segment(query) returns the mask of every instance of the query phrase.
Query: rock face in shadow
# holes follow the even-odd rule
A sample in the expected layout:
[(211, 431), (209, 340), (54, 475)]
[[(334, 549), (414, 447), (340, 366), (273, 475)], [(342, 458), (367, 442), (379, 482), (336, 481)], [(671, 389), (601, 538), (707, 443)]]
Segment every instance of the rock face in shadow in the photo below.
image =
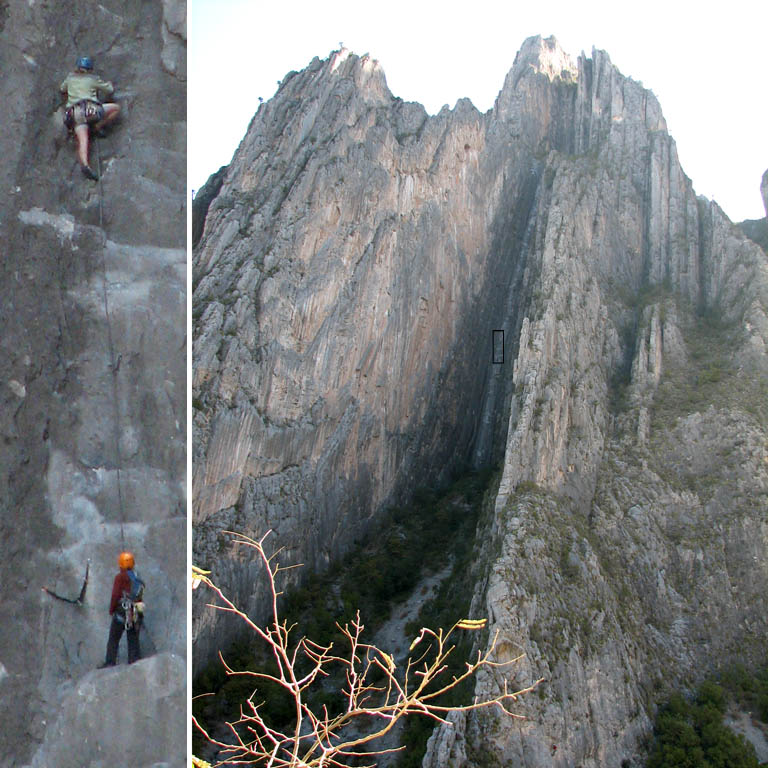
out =
[[(6, 126), (0, 154), (0, 226), (4, 244), (0, 270), (0, 578), (2, 582), (0, 653), (0, 717), (3, 723), (3, 765), (122, 765), (112, 752), (113, 728), (95, 728), (88, 739), (65, 719), (75, 706), (78, 720), (93, 722), (124, 705), (137, 712), (121, 737), (146, 751), (146, 764), (184, 765), (186, 337), (185, 172), (186, 164), (185, 3), (150, 4), (137, 2), (85, 2), (76, 6), (0, 2), (0, 65)], [(114, 82), (123, 114), (105, 138), (91, 143), (91, 166), (101, 170), (101, 184), (86, 180), (78, 170), (74, 145), (63, 126), (58, 87), (79, 55), (92, 56), (99, 74)], [(133, 550), (139, 573), (147, 584), (147, 622), (141, 645), (148, 659), (136, 667), (94, 671), (103, 662), (109, 625), (108, 605), (120, 550)], [(164, 664), (165, 683), (150, 673), (139, 681), (127, 703), (115, 699), (128, 677)], [(83, 605), (59, 602), (41, 590), (44, 586), (65, 597), (78, 597), (88, 560), (91, 574)], [(148, 732), (138, 715), (161, 703), (166, 725)], [(77, 699), (85, 680), (95, 696)]]
[(199, 241), (202, 234), (205, 221), (210, 203), (218, 195), (226, 173), (227, 166), (222, 166), (216, 173), (212, 175), (194, 197), (192, 205), (192, 244), (194, 248)]
[[(617, 71), (603, 51), (572, 61), (551, 37), (524, 43), (493, 109), (481, 116), (466, 100), (433, 116), (390, 95), (379, 63), (341, 51), (285, 78), (275, 98), (261, 106), (207, 209), (194, 260), (194, 545), (196, 561), (252, 616), (263, 615), (265, 594), (258, 569), (221, 531), (258, 536), (271, 527), (284, 560), (320, 570), (357, 540), (384, 506), (460, 467), (499, 465), (499, 484), (477, 536), (474, 613), (500, 632), (499, 661), (527, 654), (514, 673), (515, 686), (546, 678), (540, 692), (520, 701), (524, 724), (481, 716), (460, 717), (434, 735), (424, 765), (639, 765), (657, 694), (667, 685), (686, 686), (731, 660), (755, 663), (765, 651), (768, 581), (768, 453), (768, 265), (764, 251), (733, 225), (716, 205), (694, 195), (654, 95)], [(200, 603), (194, 607), (195, 666), (200, 667), (238, 631)], [(505, 364), (492, 364), (492, 337), (504, 331)], [(477, 692), (486, 696), (502, 686), (501, 676), (480, 677)]]

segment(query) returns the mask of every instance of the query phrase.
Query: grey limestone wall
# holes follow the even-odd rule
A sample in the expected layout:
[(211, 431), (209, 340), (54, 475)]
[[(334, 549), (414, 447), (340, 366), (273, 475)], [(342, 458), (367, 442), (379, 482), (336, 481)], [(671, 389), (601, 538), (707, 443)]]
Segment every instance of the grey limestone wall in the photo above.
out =
[[(186, 166), (185, 3), (105, 2), (67, 4), (0, 2), (0, 95), (5, 111), (0, 153), (0, 558), (0, 709), (3, 765), (184, 765), (185, 706), (186, 334), (185, 170)], [(122, 114), (107, 136), (91, 146), (91, 165), (101, 169), (100, 185), (85, 179), (77, 167), (73, 142), (62, 125), (58, 86), (80, 55), (91, 55), (100, 74), (114, 82)], [(133, 666), (101, 671), (109, 626), (108, 604), (120, 549), (134, 551), (139, 573), (147, 583), (147, 631), (141, 636), (146, 659)], [(83, 606), (53, 600), (41, 587), (76, 597), (89, 559), (90, 579)], [(111, 720), (121, 721), (123, 739), (133, 750), (116, 752)], [(146, 715), (159, 725), (147, 730)]]

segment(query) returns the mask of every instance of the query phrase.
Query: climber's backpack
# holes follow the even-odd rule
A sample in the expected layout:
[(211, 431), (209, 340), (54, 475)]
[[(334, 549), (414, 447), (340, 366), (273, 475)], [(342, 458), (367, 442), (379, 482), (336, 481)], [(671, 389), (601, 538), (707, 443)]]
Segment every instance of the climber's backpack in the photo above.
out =
[(129, 594), (124, 590), (120, 605), (125, 617), (125, 628), (130, 629), (140, 623), (143, 613), (144, 608), (143, 599), (145, 584), (132, 569), (126, 570), (131, 582), (131, 589)]

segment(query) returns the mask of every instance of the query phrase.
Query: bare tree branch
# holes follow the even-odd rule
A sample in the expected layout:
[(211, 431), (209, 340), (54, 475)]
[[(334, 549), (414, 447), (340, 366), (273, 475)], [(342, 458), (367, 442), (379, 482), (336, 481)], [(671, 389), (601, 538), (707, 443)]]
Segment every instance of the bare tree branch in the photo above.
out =
[[(290, 729), (282, 731), (265, 720), (252, 695), (240, 707), (240, 719), (227, 724), (233, 739), (227, 743), (212, 737), (193, 716), (194, 725), (208, 741), (230, 754), (215, 765), (249, 764), (276, 768), (345, 768), (344, 758), (370, 757), (399, 751), (403, 747), (366, 750), (368, 745), (389, 733), (402, 718), (417, 714), (445, 724), (447, 713), (496, 708), (509, 717), (522, 718), (507, 707), (542, 681), (510, 693), (506, 680), (497, 696), (453, 707), (438, 703), (441, 697), (483, 669), (503, 669), (520, 660), (521, 656), (506, 662), (493, 661), (498, 641), (498, 630), (485, 652), (478, 651), (475, 661), (466, 661), (464, 671), (445, 680), (447, 661), (457, 646), (451, 641), (457, 631), (476, 631), (485, 628), (486, 619), (460, 619), (448, 631), (423, 628), (410, 645), (410, 653), (422, 642), (418, 658), (409, 657), (403, 670), (399, 671), (394, 656), (362, 639), (364, 628), (359, 612), (345, 625), (336, 624), (347, 648), (342, 654), (302, 636), (296, 641), (292, 636), (297, 625), (289, 625), (278, 613), (276, 577), (281, 572), (299, 566), (281, 566), (277, 559), (280, 549), (268, 556), (263, 545), (270, 531), (257, 540), (230, 531), (236, 542), (255, 550), (267, 573), (270, 592), (271, 618), (262, 628), (231, 602), (210, 577), (210, 572), (192, 566), (193, 589), (204, 583), (219, 600), (210, 607), (239, 616), (266, 646), (276, 664), (276, 672), (235, 670), (219, 655), (227, 675), (251, 677), (280, 687), (292, 701), (293, 719)], [(314, 712), (304, 694), (322, 678), (328, 677), (333, 668), (344, 671), (340, 693), (344, 702), (341, 714), (332, 715), (325, 704)], [(375, 671), (384, 678), (383, 684), (375, 684), (370, 678)]]

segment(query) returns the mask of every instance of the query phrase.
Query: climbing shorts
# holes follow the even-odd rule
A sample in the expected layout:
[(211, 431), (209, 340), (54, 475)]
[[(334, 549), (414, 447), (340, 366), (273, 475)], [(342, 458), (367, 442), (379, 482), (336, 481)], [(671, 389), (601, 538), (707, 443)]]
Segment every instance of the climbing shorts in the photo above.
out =
[(104, 109), (102, 105), (97, 102), (84, 99), (67, 108), (64, 117), (64, 124), (70, 130), (79, 125), (96, 123), (103, 119), (104, 115)]

